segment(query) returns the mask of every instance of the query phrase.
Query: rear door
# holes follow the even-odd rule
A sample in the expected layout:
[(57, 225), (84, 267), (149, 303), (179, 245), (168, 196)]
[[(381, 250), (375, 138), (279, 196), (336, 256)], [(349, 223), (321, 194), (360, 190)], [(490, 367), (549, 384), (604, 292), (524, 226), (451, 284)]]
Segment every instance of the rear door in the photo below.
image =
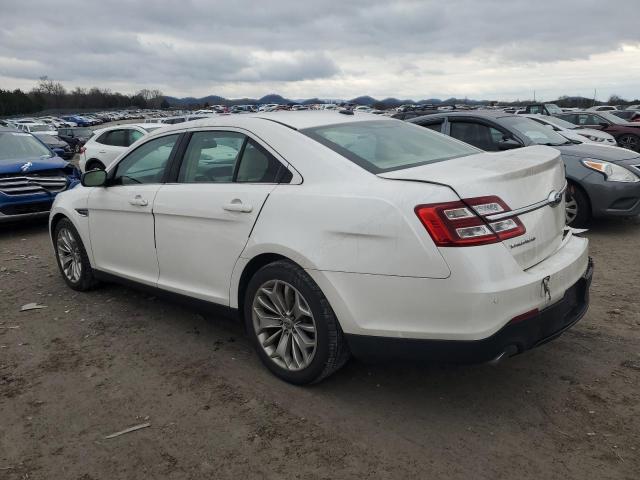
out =
[(229, 128), (222, 130), (201, 130), (192, 132), (174, 181), (161, 187), (155, 199), (156, 243), (160, 273), (158, 285), (169, 290), (225, 305), (229, 305), (229, 286), (233, 267), (244, 248), (264, 202), (277, 183), (287, 179), (288, 170), (268, 149), (242, 131)]

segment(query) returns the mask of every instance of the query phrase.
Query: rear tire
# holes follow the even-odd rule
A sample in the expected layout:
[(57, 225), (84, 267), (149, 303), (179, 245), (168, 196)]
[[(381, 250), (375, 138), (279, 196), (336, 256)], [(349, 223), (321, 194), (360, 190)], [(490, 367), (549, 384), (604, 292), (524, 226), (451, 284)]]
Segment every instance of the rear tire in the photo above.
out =
[(92, 268), (80, 236), (76, 229), (70, 220), (64, 218), (55, 225), (53, 237), (54, 247), (57, 263), (63, 278), (69, 287), (78, 291), (86, 291), (95, 287), (98, 283), (94, 276)]
[(565, 204), (566, 224), (572, 227), (579, 228), (586, 226), (591, 217), (590, 207), (590, 203), (587, 197), (580, 188), (569, 182), (565, 195), (566, 205)]
[(318, 382), (333, 373), (345, 364), (351, 356), (338, 321), (328, 301), (318, 286), (304, 270), (289, 261), (277, 261), (263, 267), (255, 273), (249, 282), (244, 299), (243, 310), (247, 333), (263, 364), (278, 377), (290, 383), (301, 385)]
[(85, 171), (98, 170), (104, 170), (106, 169), (104, 164), (100, 161), (96, 159), (91, 159), (86, 163), (85, 167)]

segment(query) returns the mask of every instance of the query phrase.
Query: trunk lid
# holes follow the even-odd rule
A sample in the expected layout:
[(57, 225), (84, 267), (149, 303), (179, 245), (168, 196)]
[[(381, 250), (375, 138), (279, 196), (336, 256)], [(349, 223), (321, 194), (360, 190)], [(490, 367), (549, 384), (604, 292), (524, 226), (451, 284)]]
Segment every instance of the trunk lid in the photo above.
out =
[(559, 203), (554, 206), (546, 203), (552, 192), (560, 192), (566, 184), (564, 165), (557, 150), (543, 146), (534, 146), (497, 153), (486, 152), (406, 169), (382, 173), (378, 176), (389, 179), (444, 184), (453, 189), (461, 199), (497, 195), (513, 210), (524, 209), (542, 204), (539, 208), (517, 215), (527, 230), (524, 234), (502, 242), (522, 268), (526, 269), (542, 261), (556, 251), (561, 243), (565, 226), (564, 195)]

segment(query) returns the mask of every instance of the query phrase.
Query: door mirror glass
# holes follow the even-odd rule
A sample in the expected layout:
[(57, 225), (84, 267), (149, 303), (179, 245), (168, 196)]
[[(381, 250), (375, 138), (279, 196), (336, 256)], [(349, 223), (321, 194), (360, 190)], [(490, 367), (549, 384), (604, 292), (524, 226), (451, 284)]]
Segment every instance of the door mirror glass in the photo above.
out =
[(86, 187), (94, 187), (103, 186), (106, 184), (107, 176), (107, 172), (104, 170), (93, 170), (84, 173), (81, 178), (81, 184)]

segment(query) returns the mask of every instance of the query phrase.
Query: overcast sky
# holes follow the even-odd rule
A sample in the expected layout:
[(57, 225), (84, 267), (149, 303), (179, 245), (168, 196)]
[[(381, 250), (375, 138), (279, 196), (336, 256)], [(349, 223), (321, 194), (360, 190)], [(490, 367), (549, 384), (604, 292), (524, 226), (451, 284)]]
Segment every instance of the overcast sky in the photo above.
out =
[(216, 94), (228, 97), (258, 97), (271, 92), (294, 98), (350, 98), (360, 95), (421, 99), (453, 96), (480, 99), (526, 99), (536, 90), (538, 99), (552, 99), (563, 94), (592, 97), (596, 88), (600, 100), (615, 94), (630, 98), (640, 98), (640, 0), (430, 0), (401, 2), (365, 0), (307, 1), (302, 0), (220, 1), (203, 0), (131, 1), (0, 0), (0, 88), (32, 88), (41, 75), (60, 81), (68, 88), (98, 86), (128, 93), (144, 88), (158, 88), (170, 96), (200, 96)]

